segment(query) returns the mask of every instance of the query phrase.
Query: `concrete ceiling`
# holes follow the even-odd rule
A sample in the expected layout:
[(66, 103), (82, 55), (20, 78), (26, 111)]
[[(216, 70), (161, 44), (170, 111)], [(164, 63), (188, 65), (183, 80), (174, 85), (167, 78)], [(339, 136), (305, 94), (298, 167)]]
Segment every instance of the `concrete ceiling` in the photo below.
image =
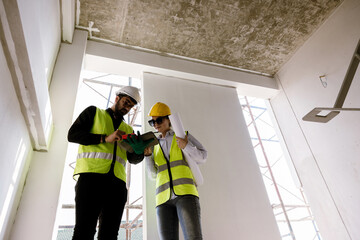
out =
[(240, 1), (232, 0), (186, 0), (84, 0), (80, 0), (80, 11), (77, 26), (88, 27), (90, 22), (94, 23), (92, 27), (97, 28), (100, 32), (92, 32), (92, 36), (123, 44), (153, 50), (160, 52), (252, 71), (270, 75), (274, 75), (280, 68), (311, 35), (330, 15), (344, 0), (244, 0)]

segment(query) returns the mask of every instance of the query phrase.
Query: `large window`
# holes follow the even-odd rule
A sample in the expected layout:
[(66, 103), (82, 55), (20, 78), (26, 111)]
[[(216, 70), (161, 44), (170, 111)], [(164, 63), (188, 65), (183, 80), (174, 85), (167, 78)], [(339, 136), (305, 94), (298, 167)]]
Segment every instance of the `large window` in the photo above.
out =
[(311, 212), (310, 208), (295, 170), (289, 158), (286, 154), (286, 148), (281, 146), (281, 142), (277, 134), (275, 122), (267, 101), (263, 99), (239, 96), (240, 101), (253, 145), (266, 188), (271, 205), (283, 240), (322, 240)]

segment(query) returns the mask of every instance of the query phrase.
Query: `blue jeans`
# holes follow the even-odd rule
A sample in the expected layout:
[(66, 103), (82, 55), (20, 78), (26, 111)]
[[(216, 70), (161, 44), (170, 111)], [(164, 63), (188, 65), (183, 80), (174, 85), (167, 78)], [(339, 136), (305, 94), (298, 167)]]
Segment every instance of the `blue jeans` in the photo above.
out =
[(161, 240), (179, 240), (179, 220), (184, 236), (185, 240), (202, 240), (200, 209), (199, 198), (195, 196), (189, 195), (179, 196), (174, 199), (172, 199), (161, 205), (156, 208), (157, 212), (157, 218), (159, 234)]

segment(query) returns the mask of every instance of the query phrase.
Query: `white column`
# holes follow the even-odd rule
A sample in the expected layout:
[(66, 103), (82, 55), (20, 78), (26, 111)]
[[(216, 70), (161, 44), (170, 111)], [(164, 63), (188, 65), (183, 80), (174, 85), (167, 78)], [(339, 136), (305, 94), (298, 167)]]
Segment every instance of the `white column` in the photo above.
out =
[(13, 228), (11, 239), (22, 240), (50, 240), (52, 236), (63, 172), (68, 142), (67, 141), (67, 133), (72, 121), (74, 106), (87, 40), (87, 32), (76, 30), (72, 45), (63, 43), (61, 46), (50, 87), (51, 108), (53, 113), (54, 126), (52, 140), (48, 152), (35, 152), (29, 172), (19, 208)]

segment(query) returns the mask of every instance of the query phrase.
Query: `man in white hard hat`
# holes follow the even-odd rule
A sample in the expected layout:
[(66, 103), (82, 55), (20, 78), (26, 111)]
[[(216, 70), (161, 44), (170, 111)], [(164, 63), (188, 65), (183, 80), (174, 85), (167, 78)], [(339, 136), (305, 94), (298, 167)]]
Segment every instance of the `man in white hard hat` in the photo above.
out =
[(126, 86), (116, 92), (116, 96), (114, 104), (110, 108), (103, 110), (93, 106), (86, 108), (78, 117), (69, 130), (68, 135), (68, 141), (78, 143), (79, 147), (74, 175), (76, 181), (75, 192), (76, 220), (74, 229), (73, 240), (82, 240), (93, 239), (99, 219), (98, 239), (116, 240), (125, 203), (127, 199), (126, 178), (126, 172), (125, 168), (127, 159), (131, 164), (136, 164), (142, 161), (144, 157), (143, 151), (146, 143), (136, 142), (138, 151), (131, 153), (119, 147), (117, 142), (122, 140), (122, 135), (133, 134), (133, 128), (124, 122), (123, 116), (127, 114), (135, 105), (141, 101), (139, 91), (136, 87)]

